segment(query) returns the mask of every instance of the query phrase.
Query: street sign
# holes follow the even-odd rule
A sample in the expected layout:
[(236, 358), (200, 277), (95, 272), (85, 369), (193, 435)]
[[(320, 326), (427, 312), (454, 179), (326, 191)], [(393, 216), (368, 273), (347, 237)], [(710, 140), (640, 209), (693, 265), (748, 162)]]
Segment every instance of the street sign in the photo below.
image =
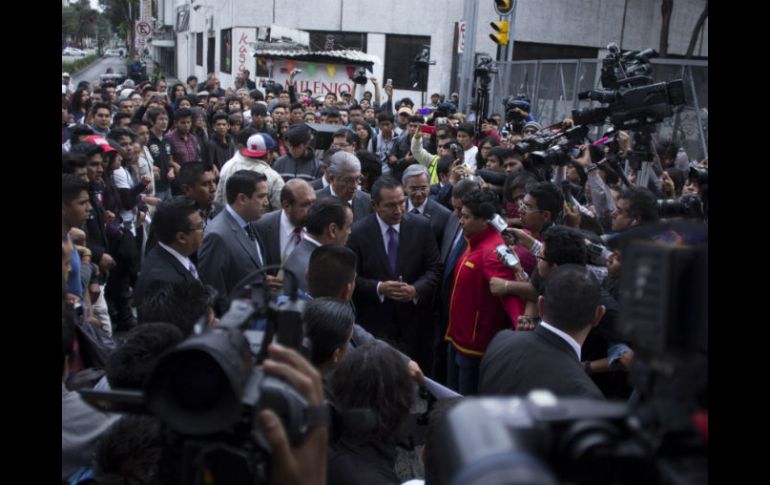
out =
[(148, 37), (151, 33), (152, 29), (149, 23), (145, 21), (137, 21), (136, 24), (135, 30), (138, 37)]
[(458, 42), (457, 53), (460, 54), (464, 53), (465, 47), (466, 22), (460, 21), (458, 24)]

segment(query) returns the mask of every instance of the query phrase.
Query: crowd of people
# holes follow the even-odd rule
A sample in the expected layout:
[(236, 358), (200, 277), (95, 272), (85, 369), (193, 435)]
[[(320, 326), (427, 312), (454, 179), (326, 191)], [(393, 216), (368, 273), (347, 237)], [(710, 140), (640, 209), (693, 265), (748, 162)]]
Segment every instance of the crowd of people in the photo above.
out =
[[(141, 389), (163, 352), (222, 318), (254, 272), (266, 268), (265, 284), (277, 295), (296, 287), (308, 304), (302, 320), (309, 345), (304, 354), (273, 345), (263, 369), (294, 384), (313, 406), (329, 400), (339, 410), (369, 409), (374, 417), (372, 425), (329, 433), (323, 425), (311, 429), (302, 447), (290, 447), (279, 419), (270, 410), (260, 414), (260, 425), (275, 452), (271, 483), (399, 483), (409, 478), (395, 474), (396, 446), (406, 441), (406, 424), (419, 387), (427, 377), (463, 395), (525, 395), (533, 389), (548, 389), (557, 396), (634, 399), (627, 373), (634, 361), (633, 343), (618, 340), (612, 332), (618, 318), (623, 249), (612, 244), (618, 235), (674, 216), (706, 219), (708, 212), (708, 160), (694, 163), (672, 142), (657, 141), (648, 183), (639, 187), (640, 169), (627, 161), (633, 140), (622, 130), (596, 143), (586, 137), (560, 163), (547, 163), (521, 146), (529, 137), (556, 134), (575, 125), (569, 119), (545, 128), (530, 115), (527, 102), (519, 103), (520, 126), (511, 130), (503, 113), (479, 120), (457, 111), (457, 96), (431, 95), (430, 104), (418, 108), (410, 98), (394, 100), (392, 87), (370, 78), (376, 92), (296, 93), (291, 75), (288, 84), (259, 90), (246, 70), (225, 90), (213, 74), (200, 84), (195, 76), (169, 86), (166, 81), (80, 84), (62, 95), (62, 480), (72, 483), (167, 483), (160, 470), (162, 442), (157, 418), (101, 412), (86, 405), (76, 389)], [(436, 456), (431, 456), (430, 432), (425, 451), (425, 483), (437, 483)], [(325, 148), (316, 124), (338, 126)]]

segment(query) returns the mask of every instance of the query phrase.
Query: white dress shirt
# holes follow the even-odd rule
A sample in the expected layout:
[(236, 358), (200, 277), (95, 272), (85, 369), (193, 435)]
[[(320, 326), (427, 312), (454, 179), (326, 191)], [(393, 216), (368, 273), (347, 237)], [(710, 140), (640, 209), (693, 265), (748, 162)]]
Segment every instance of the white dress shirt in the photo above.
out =
[[(177, 259), (184, 268), (190, 271), (190, 267), (194, 265), (191, 260), (187, 257), (178, 252), (171, 247), (161, 242), (158, 242), (159, 245)], [(191, 272), (196, 279), (200, 279), (195, 274)]]
[[(246, 229), (243, 227), (250, 223), (247, 223), (229, 204), (224, 207), (228, 212), (236, 221), (245, 233)], [(254, 245), (255, 245), (259, 263), (262, 266), (264, 266), (264, 260), (260, 248), (258, 241), (253, 241)], [(254, 228), (254, 232), (256, 235), (256, 231)]]
[(575, 351), (577, 355), (579, 362), (581, 359), (581, 347), (579, 343), (572, 337), (566, 333), (559, 329), (551, 325), (544, 321), (541, 321), (540, 325), (550, 331), (554, 333), (560, 337), (568, 343)]
[[(295, 226), (289, 220), (284, 210), (282, 208), (280, 218), (280, 227), (279, 242), (281, 250), (281, 261), (285, 263), (292, 251), (296, 248), (297, 244), (294, 235)], [(302, 228), (301, 237), (306, 233), (306, 229)]]
[[(425, 215), (425, 210), (428, 202), (428, 198), (426, 198), (424, 202), (419, 206), (417, 208), (419, 212), (421, 215)], [(414, 209), (415, 208), (412, 203), (411, 199), (408, 199), (407, 206), (407, 211), (408, 213), (412, 213), (412, 209)]]

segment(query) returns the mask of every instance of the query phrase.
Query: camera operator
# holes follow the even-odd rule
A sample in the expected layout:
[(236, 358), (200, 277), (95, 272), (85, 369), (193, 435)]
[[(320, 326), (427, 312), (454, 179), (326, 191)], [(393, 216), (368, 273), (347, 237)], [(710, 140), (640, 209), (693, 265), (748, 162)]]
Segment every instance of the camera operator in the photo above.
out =
[(643, 224), (648, 224), (657, 222), (659, 218), (656, 198), (652, 192), (645, 188), (631, 187), (622, 190), (618, 198), (615, 211), (612, 212), (612, 220), (611, 231), (618, 233)]
[(604, 306), (600, 304), (600, 290), (598, 282), (584, 267), (569, 264), (560, 266), (548, 277), (544, 295), (538, 298), (538, 308), (544, 319), (533, 332), (524, 333), (507, 330), (499, 332), (491, 342), (481, 364), (479, 391), (483, 394), (501, 394), (524, 395), (535, 389), (546, 389), (558, 396), (583, 397), (603, 399), (603, 395), (583, 369), (581, 363), (581, 347), (592, 328), (598, 324), (605, 312)]

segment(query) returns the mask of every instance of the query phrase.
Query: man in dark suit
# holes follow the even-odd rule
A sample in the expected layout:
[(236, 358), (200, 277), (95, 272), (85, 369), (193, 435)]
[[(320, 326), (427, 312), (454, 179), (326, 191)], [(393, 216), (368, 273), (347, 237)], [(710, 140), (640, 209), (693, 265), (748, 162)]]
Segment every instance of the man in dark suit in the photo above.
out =
[[(299, 179), (291, 179), (284, 186), (280, 195), (282, 209), (268, 213), (255, 223), (255, 227), (265, 248), (265, 265), (282, 265), (301, 242), (303, 236), (306, 232), (304, 228), (305, 220), (311, 207), (317, 201), (315, 192), (306, 181)], [(276, 274), (278, 270), (270, 272)]]
[(300, 243), (287, 259), (284, 265), (284, 273), (291, 272), (296, 278), (300, 289), (307, 292), (308, 286), (305, 277), (311, 255), (318, 247), (330, 245), (345, 245), (350, 235), (353, 222), (353, 216), (351, 208), (346, 204), (338, 199), (329, 197), (316, 202), (310, 209), (306, 219), (307, 232)]
[(543, 320), (535, 330), (530, 332), (506, 330), (499, 332), (491, 342), (481, 362), (479, 392), (483, 394), (525, 395), (536, 389), (545, 389), (561, 397), (583, 397), (603, 399), (603, 395), (588, 375), (581, 364), (581, 347), (591, 329), (598, 324), (605, 312), (605, 307), (599, 304), (600, 296), (600, 286), (594, 276), (584, 266), (568, 264), (558, 266), (547, 279), (545, 295), (538, 298), (538, 307)]
[(354, 154), (344, 151), (339, 151), (330, 158), (327, 173), (330, 181), (330, 185), (316, 192), (318, 199), (333, 196), (338, 198), (349, 204), (352, 208), (355, 222), (364, 218), (372, 212), (371, 196), (357, 188), (363, 180), (361, 173), (361, 164)]
[(429, 173), (423, 165), (415, 164), (408, 167), (404, 172), (402, 179), (404, 189), (408, 197), (407, 204), (407, 212), (411, 214), (417, 214), (425, 216), (429, 220), (437, 241), (437, 244), (441, 244), (443, 233), (451, 214), (449, 210), (432, 200), (428, 199), (429, 183)]
[(231, 292), (243, 278), (264, 266), (264, 250), (252, 223), (261, 217), (268, 205), (267, 177), (263, 174), (248, 170), (238, 170), (226, 181), (226, 207), (218, 216), (208, 223), (199, 253), (199, 269), (202, 281), (214, 287), (218, 292), (220, 299), (226, 300), (232, 296)]
[(430, 325), (429, 317), (433, 294), (439, 283), (441, 272), (438, 248), (427, 218), (405, 215), (404, 193), (400, 183), (390, 176), (379, 178), (373, 187), (373, 205), (375, 213), (355, 223), (348, 244), (358, 257), (358, 273), (354, 298), (360, 323), (378, 338), (390, 339), (408, 355), (418, 362), (424, 370), (430, 365), (431, 342), (419, 342), (417, 328), (422, 325)]
[(199, 279), (196, 266), (190, 259), (191, 255), (195, 254), (201, 244), (205, 223), (195, 202), (182, 196), (178, 196), (158, 204), (152, 224), (152, 231), (157, 238), (157, 245), (145, 256), (135, 288), (135, 297), (138, 305), (152, 283), (158, 281), (168, 282), (189, 281), (194, 281)]

